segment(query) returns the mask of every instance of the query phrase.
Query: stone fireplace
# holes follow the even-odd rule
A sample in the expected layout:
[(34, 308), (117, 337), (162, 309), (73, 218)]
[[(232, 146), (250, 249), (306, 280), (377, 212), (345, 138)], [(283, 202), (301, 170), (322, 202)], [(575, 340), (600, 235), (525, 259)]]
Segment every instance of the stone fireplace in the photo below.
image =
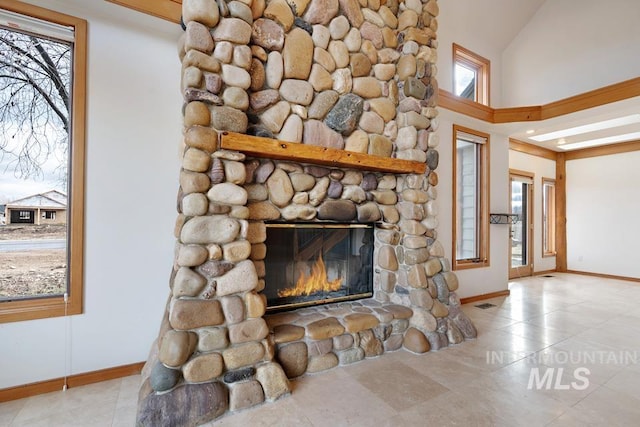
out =
[[(289, 379), (405, 349), (417, 353), (431, 352), (476, 336), (475, 328), (459, 307), (458, 283), (437, 237), (437, 126), (436, 37), (438, 6), (436, 0), (246, 0), (183, 0), (184, 35), (179, 43), (184, 99), (184, 146), (175, 234), (177, 241), (169, 298), (160, 331), (144, 371), (138, 410), (138, 425), (197, 425), (235, 411), (278, 399), (290, 392)], [(324, 275), (322, 289), (306, 295), (281, 296), (314, 273)]]

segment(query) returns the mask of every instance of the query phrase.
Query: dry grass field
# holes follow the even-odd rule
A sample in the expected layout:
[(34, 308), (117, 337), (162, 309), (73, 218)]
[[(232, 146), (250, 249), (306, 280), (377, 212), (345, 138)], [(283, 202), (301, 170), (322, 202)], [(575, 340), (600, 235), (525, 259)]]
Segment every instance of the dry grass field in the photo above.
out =
[[(0, 299), (11, 299), (16, 297), (54, 295), (64, 293), (66, 289), (66, 249), (34, 249), (21, 251), (0, 251)], [(22, 225), (20, 226), (0, 226), (0, 241), (7, 240), (56, 239), (62, 239), (66, 237), (66, 226), (36, 226)]]

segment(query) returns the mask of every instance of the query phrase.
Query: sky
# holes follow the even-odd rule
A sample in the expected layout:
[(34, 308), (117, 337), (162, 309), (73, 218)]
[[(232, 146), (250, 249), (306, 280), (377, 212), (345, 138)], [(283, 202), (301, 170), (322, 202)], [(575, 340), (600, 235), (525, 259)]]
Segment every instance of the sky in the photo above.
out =
[[(41, 90), (47, 91), (60, 110), (65, 108), (62, 98), (57, 96), (52, 83), (52, 74), (39, 62), (29, 59), (28, 55), (17, 52), (9, 47), (8, 39), (37, 58), (36, 48), (30, 35), (26, 37), (18, 30), (8, 29), (2, 44), (2, 56), (14, 61), (2, 66), (3, 82), (2, 88), (3, 112), (0, 136), (0, 198), (0, 204), (55, 189), (66, 194), (67, 190), (60, 179), (60, 165), (67, 163), (67, 155), (64, 151), (66, 135), (61, 122), (43, 97), (36, 94)], [(48, 52), (58, 71), (57, 75), (67, 86), (71, 61), (69, 46), (67, 42), (59, 43), (50, 39), (47, 27), (29, 28), (38, 34), (44, 28), (46, 36), (42, 38), (48, 40), (40, 45)], [(41, 174), (24, 180), (15, 170), (16, 158), (11, 152), (20, 153), (29, 142), (29, 154), (41, 164)], [(21, 73), (25, 74), (38, 89), (17, 82), (22, 80), (14, 78)], [(37, 141), (26, 139), (33, 132), (37, 137)], [(15, 63), (19, 66), (20, 72), (15, 71)]]
[(0, 146), (5, 149), (0, 151), (0, 204), (2, 204), (36, 194), (46, 192), (54, 189), (66, 194), (68, 193), (66, 186), (60, 179), (60, 165), (67, 162), (68, 156), (63, 148), (67, 148), (60, 142), (59, 132), (49, 124), (45, 125), (43, 129), (39, 129), (41, 145), (33, 144), (29, 152), (41, 165), (41, 173), (33, 177), (23, 178), (16, 170), (16, 155), (11, 153), (20, 153), (27, 142), (27, 135), (5, 123), (3, 124), (4, 132), (1, 136)]
[(0, 158), (0, 204), (1, 204), (35, 194), (42, 193), (55, 189), (67, 194), (67, 189), (60, 181), (58, 172), (56, 169), (59, 163), (55, 159), (50, 159), (43, 167), (43, 176), (32, 179), (25, 179), (16, 177), (13, 168), (10, 155), (5, 155), (4, 158)]
[(0, 204), (4, 204), (11, 201), (35, 194), (42, 193), (55, 189), (66, 194), (67, 192), (66, 188), (61, 188), (56, 181), (50, 180), (43, 180), (39, 181), (18, 179), (14, 178), (12, 172), (3, 173), (0, 177)]
[(457, 95), (461, 94), (473, 79), (475, 76), (474, 72), (465, 67), (459, 66), (457, 63), (455, 66), (455, 92)]

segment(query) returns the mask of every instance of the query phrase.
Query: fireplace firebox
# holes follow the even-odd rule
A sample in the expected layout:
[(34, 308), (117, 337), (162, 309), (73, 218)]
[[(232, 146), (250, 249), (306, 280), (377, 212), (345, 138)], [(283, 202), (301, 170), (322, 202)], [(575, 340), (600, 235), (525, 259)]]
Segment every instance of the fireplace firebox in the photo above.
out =
[(267, 310), (271, 312), (282, 311), (307, 306), (373, 297), (373, 252), (374, 246), (373, 225), (366, 224), (312, 223), (299, 223), (293, 224), (273, 223), (267, 225), (267, 246), (265, 288), (264, 292), (267, 297)]

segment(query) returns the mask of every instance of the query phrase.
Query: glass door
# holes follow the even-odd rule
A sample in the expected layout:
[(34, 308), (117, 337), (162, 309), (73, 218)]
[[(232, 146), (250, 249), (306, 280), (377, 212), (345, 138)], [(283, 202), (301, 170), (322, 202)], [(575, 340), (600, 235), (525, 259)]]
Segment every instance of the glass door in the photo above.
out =
[(510, 231), (509, 235), (510, 243), (510, 264), (509, 279), (521, 277), (531, 276), (533, 271), (532, 251), (532, 230), (533, 226), (532, 221), (532, 203), (533, 177), (526, 174), (517, 174), (512, 172), (510, 175), (510, 213), (516, 215), (517, 220), (510, 224)]

